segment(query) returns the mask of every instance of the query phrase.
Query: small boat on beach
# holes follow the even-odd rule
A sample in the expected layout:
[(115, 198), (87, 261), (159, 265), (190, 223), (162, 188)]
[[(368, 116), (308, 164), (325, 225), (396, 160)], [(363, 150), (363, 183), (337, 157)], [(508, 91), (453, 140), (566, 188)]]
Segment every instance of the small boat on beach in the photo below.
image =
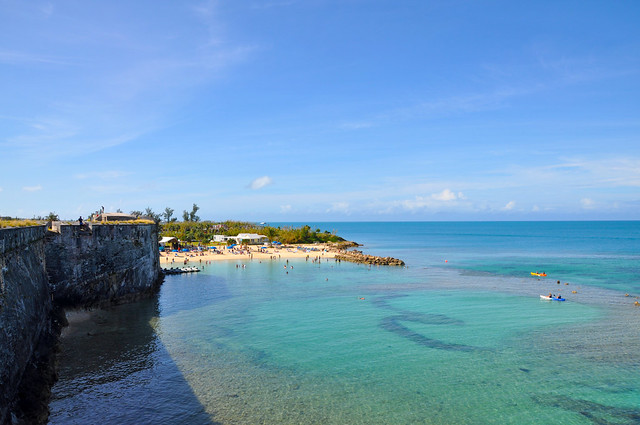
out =
[(168, 275), (179, 274), (196, 272), (200, 272), (201, 271), (199, 268), (195, 267), (189, 267), (175, 268), (174, 267), (167, 269), (168, 268), (163, 268), (163, 272)]
[(534, 276), (546, 277), (547, 275), (547, 274), (543, 272), (541, 273), (535, 272), (531, 272), (531, 275)]
[(551, 301), (566, 301), (566, 299), (565, 298), (551, 297), (547, 296), (549, 295), (540, 295), (540, 297), (542, 300)]

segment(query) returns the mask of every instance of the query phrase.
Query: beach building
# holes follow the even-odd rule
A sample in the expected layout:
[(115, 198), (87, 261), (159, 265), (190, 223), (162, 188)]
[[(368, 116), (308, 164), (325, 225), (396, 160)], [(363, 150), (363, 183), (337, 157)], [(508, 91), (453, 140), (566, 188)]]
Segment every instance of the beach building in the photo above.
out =
[(160, 241), (158, 242), (160, 247), (164, 249), (168, 244), (169, 246), (170, 247), (177, 247), (179, 243), (178, 239), (175, 237), (162, 237)]
[(216, 234), (215, 236), (214, 234), (213, 242), (225, 243), (230, 239), (236, 240), (235, 239), (235, 237), (231, 236), (224, 235), (220, 235)]
[(214, 235), (213, 242), (218, 242), (225, 243), (230, 240), (232, 240), (239, 244), (247, 244), (252, 245), (261, 244), (269, 242), (268, 236), (252, 233), (241, 233), (236, 236), (218, 235)]
[(237, 243), (250, 244), (261, 244), (265, 243), (269, 241), (267, 236), (253, 233), (239, 233), (235, 238)]

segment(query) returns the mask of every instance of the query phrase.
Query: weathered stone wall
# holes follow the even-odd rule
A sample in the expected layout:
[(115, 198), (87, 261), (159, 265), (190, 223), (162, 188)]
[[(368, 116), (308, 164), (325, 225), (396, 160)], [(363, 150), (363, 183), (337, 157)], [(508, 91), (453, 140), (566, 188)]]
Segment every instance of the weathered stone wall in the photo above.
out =
[(52, 304), (46, 276), (44, 250), (46, 230), (45, 225), (15, 229), (0, 229), (0, 424), (10, 421), (10, 407), (19, 391), (19, 385), (29, 365), (37, 362), (42, 350), (41, 341), (50, 335), (52, 323), (51, 318)]
[(88, 307), (128, 300), (156, 292), (162, 280), (159, 258), (157, 226), (150, 224), (146, 225), (132, 224), (102, 224), (82, 228), (76, 225), (64, 225), (59, 227), (59, 232), (50, 232), (45, 247), (47, 268), (51, 290), (56, 304), (66, 307)]

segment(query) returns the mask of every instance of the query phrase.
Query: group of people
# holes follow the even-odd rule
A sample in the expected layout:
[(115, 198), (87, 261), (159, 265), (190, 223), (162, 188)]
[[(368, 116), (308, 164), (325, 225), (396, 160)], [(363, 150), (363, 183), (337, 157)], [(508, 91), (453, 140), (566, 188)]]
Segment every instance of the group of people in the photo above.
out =
[(550, 298), (562, 299), (561, 295), (559, 293), (556, 298), (556, 296), (551, 294), (552, 293), (549, 293), (548, 298), (552, 299)]

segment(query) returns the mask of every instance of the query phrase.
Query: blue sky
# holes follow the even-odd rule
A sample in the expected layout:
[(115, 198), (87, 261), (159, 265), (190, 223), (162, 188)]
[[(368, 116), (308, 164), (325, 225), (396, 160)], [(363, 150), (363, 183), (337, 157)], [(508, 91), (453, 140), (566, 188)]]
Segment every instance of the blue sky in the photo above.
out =
[(0, 0), (0, 215), (31, 217), (54, 211), (64, 218), (83, 217), (101, 207), (122, 211), (173, 208), (178, 216), (196, 202), (201, 219), (239, 219), (256, 221), (640, 219), (640, 3), (633, 1), (360, 1), (356, 0), (190, 1), (71, 1), (51, 2)]

